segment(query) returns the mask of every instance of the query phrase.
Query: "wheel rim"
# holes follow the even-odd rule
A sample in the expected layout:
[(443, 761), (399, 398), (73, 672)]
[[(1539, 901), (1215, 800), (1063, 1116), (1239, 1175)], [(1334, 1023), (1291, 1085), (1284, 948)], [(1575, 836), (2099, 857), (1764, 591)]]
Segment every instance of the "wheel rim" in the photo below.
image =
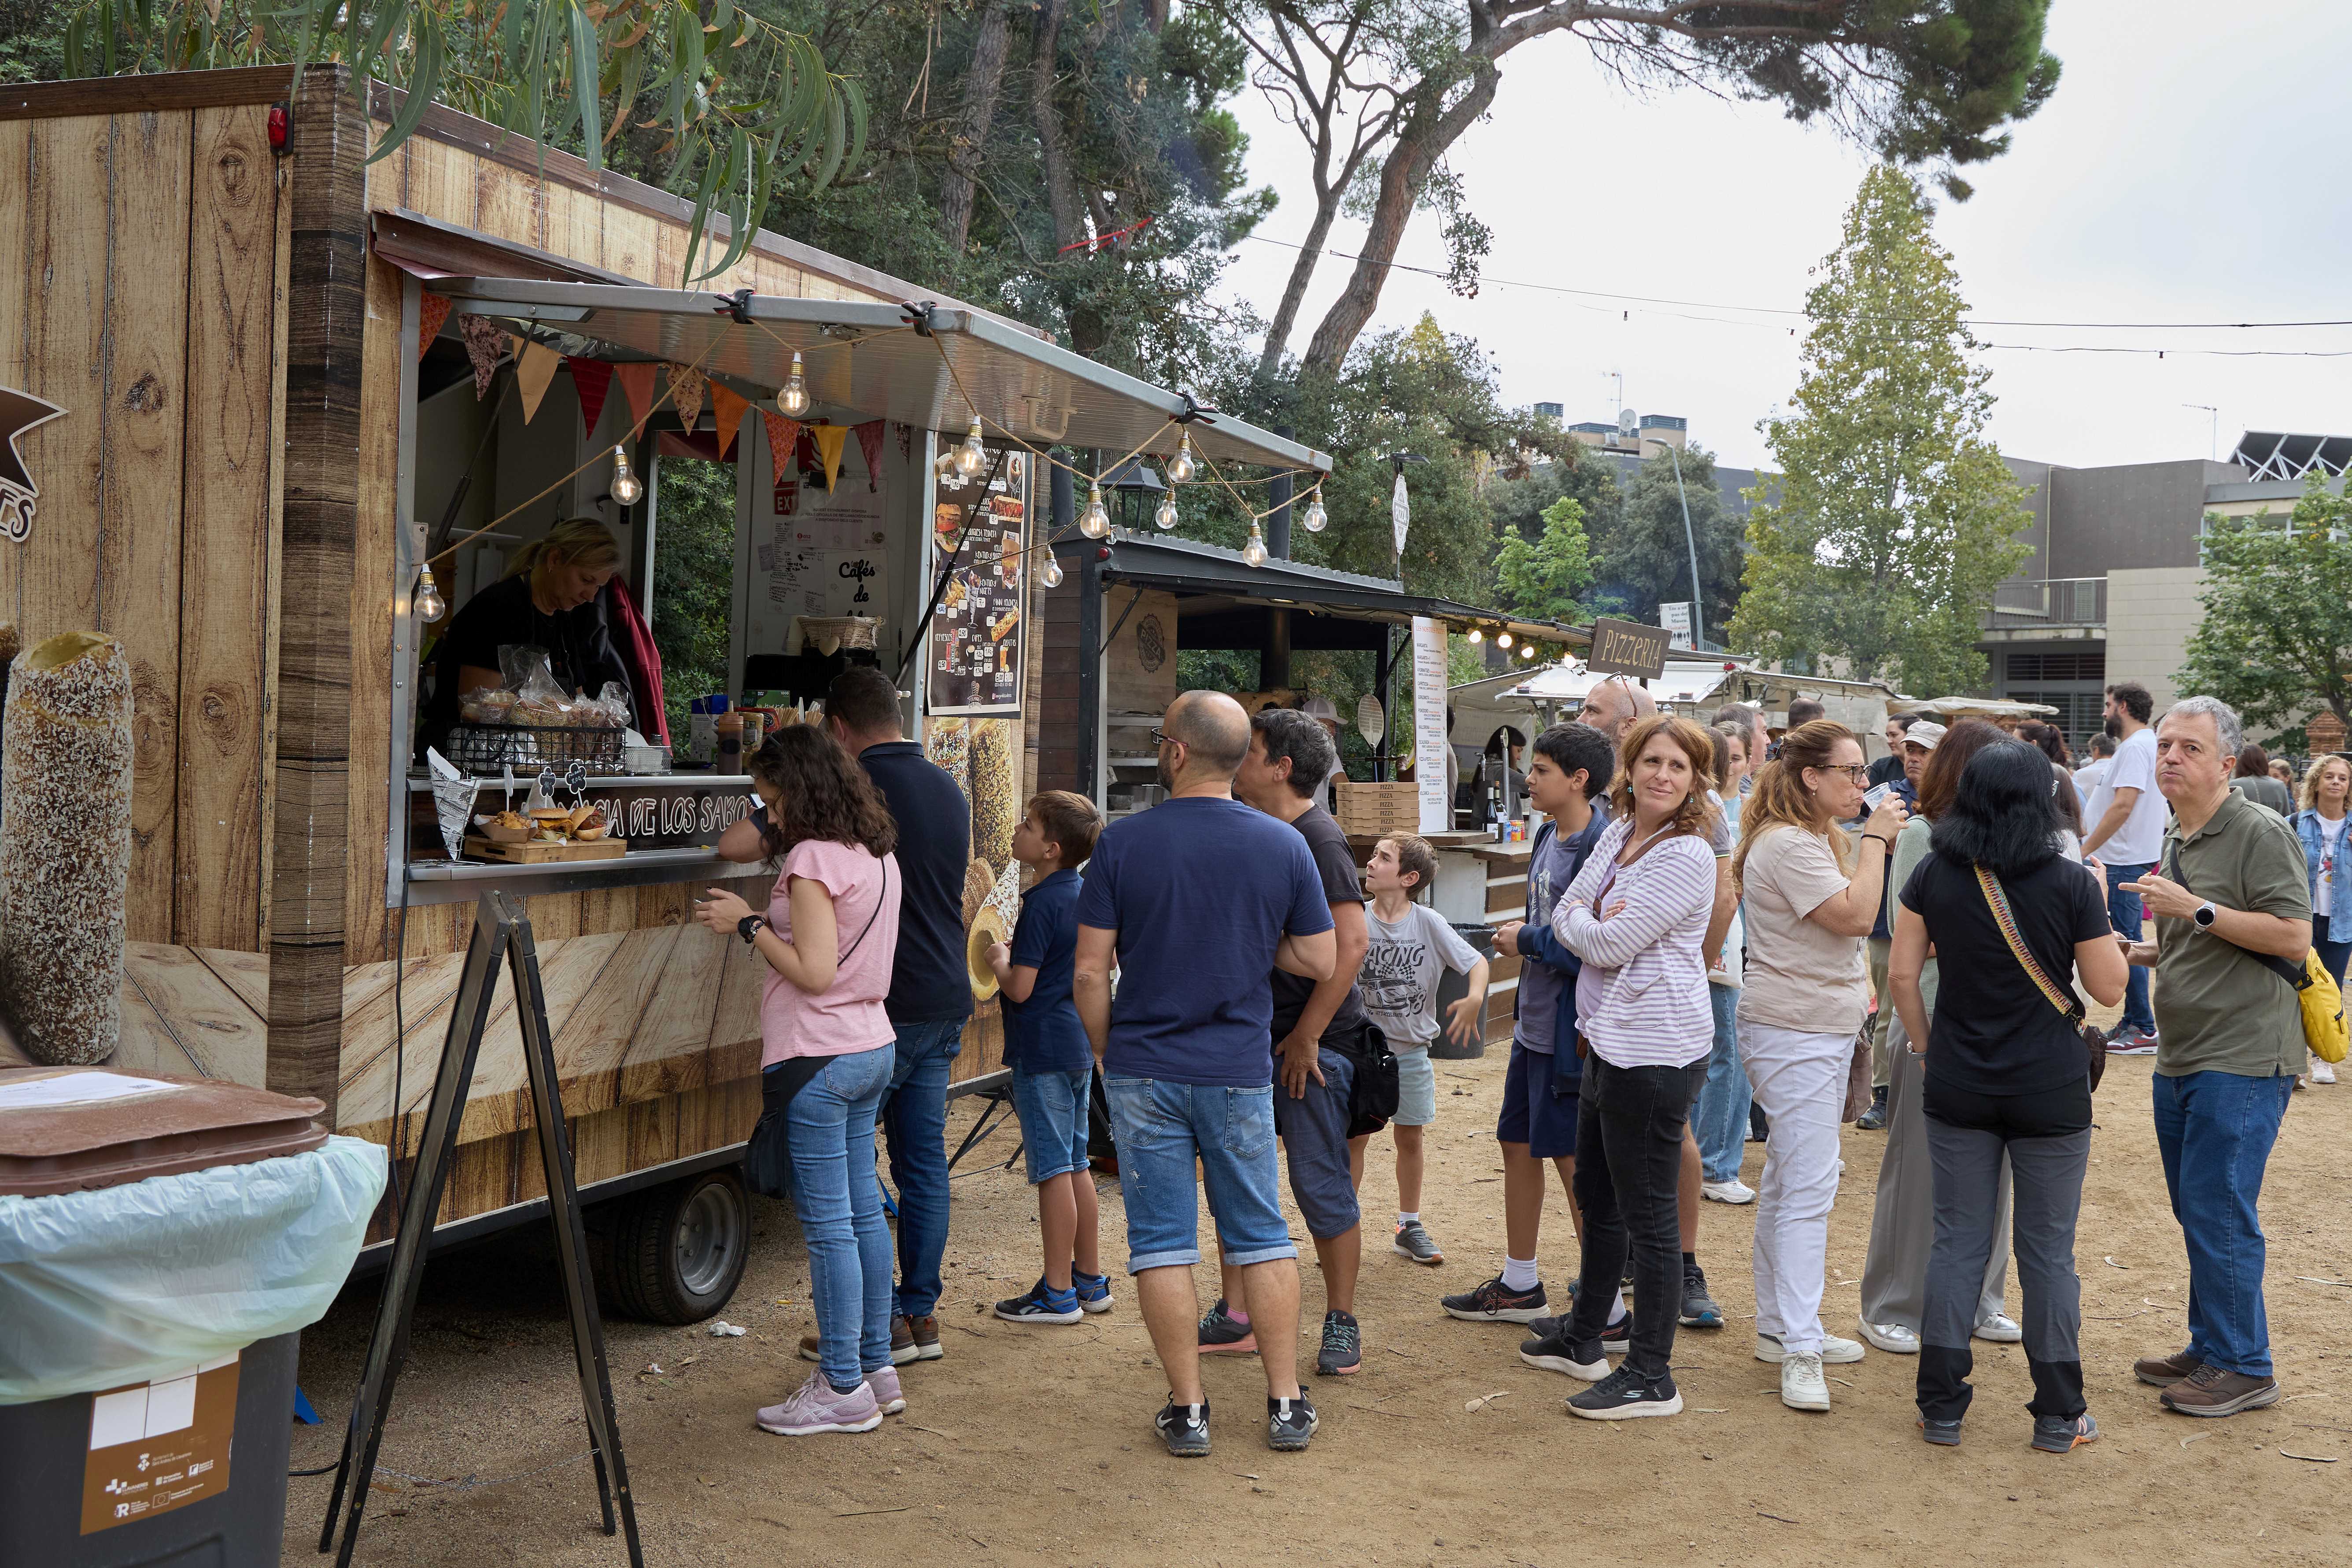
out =
[(723, 1184), (712, 1181), (698, 1189), (680, 1214), (673, 1241), (677, 1274), (683, 1288), (697, 1296), (711, 1295), (725, 1280), (737, 1250), (740, 1214)]

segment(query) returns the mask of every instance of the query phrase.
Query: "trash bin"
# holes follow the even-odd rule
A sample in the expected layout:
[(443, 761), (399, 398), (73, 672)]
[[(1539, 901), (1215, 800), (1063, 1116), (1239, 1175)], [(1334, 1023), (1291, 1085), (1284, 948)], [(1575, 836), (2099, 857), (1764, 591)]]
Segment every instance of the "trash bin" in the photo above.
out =
[[(1468, 1047), (1456, 1044), (1443, 1028), (1431, 1043), (1430, 1055), (1433, 1059), (1454, 1060), (1474, 1059), (1484, 1056), (1487, 1045), (1483, 1035)], [(1454, 922), (1454, 930), (1482, 956), (1491, 961), (1495, 955), (1494, 939), (1495, 928), (1487, 924)], [(1441, 975), (1436, 1003), (1438, 1018), (1444, 1019), (1446, 1008), (1467, 994), (1467, 977), (1446, 969)]]
[(328, 1136), (311, 1122), (320, 1104), (220, 1082), (100, 1068), (0, 1070), (0, 1568), (265, 1568), (278, 1563), (299, 1330), (322, 1315), (347, 1275), (386, 1182), (384, 1150), (362, 1140)]

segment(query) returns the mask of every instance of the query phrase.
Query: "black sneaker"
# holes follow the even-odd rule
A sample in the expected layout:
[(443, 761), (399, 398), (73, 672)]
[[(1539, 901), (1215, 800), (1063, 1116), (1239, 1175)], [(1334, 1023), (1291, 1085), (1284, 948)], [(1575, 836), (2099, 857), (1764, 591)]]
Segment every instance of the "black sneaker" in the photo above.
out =
[(1311, 1403), (1302, 1393), (1297, 1398), (1288, 1399), (1266, 1398), (1268, 1447), (1277, 1451), (1293, 1452), (1306, 1450), (1318, 1425), (1318, 1418)]
[(1699, 1328), (1721, 1328), (1724, 1321), (1720, 1309), (1711, 1297), (1702, 1268), (1695, 1262), (1685, 1268), (1681, 1307), (1677, 1321), (1683, 1326)]
[(1939, 1420), (1921, 1417), (1918, 1422), (1925, 1442), (1937, 1446), (1957, 1447), (1961, 1443), (1962, 1423), (1958, 1420)]
[(1334, 1310), (1328, 1310), (1323, 1321), (1321, 1342), (1315, 1370), (1318, 1376), (1350, 1375), (1361, 1371), (1360, 1332), (1357, 1321), (1349, 1313)]
[(1468, 1292), (1443, 1297), (1441, 1306), (1450, 1315), (1465, 1321), (1528, 1322), (1544, 1314), (1549, 1303), (1541, 1282), (1526, 1291), (1512, 1290), (1505, 1287), (1498, 1274)]
[(1610, 1374), (1601, 1342), (1590, 1341), (1580, 1343), (1568, 1338), (1564, 1321), (1551, 1319), (1552, 1329), (1544, 1335), (1523, 1341), (1519, 1352), (1521, 1361), (1529, 1366), (1560, 1373), (1588, 1382), (1598, 1382)]
[(1210, 1406), (1206, 1401), (1197, 1405), (1178, 1405), (1171, 1396), (1155, 1418), (1155, 1426), (1171, 1455), (1177, 1457), (1205, 1457), (1212, 1451), (1208, 1423)]
[(1253, 1324), (1237, 1321), (1229, 1314), (1225, 1299), (1220, 1297), (1200, 1321), (1198, 1327), (1198, 1348), (1200, 1353), (1256, 1353)]
[[(1632, 1320), (1629, 1312), (1604, 1327), (1600, 1346), (1604, 1354), (1622, 1355), (1629, 1352)], [(1566, 1324), (1567, 1318), (1559, 1316), (1543, 1316), (1530, 1321), (1528, 1325), (1530, 1339), (1550, 1338)]]
[(1874, 1088), (1872, 1103), (1853, 1123), (1859, 1131), (1884, 1131), (1887, 1124), (1887, 1089), (1884, 1087)]
[(1652, 1381), (1622, 1366), (1566, 1402), (1570, 1414), (1593, 1420), (1613, 1420), (1679, 1415), (1684, 1404), (1669, 1373)]

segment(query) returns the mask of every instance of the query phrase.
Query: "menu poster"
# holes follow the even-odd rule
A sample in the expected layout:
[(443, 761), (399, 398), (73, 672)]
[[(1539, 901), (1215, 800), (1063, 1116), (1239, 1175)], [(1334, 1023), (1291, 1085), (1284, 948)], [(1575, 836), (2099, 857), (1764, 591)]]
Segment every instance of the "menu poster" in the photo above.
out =
[[(747, 653), (798, 653), (786, 645), (795, 617), (868, 616), (884, 621), (887, 645), (893, 564), (886, 522), (890, 485), (879, 477), (868, 478), (855, 443), (851, 443), (844, 478), (833, 491), (793, 480), (772, 493), (755, 481), (742, 562)], [(763, 446), (753, 448), (763, 468), (767, 458)]]
[(1020, 709), (1024, 673), (1027, 464), (1015, 453), (1007, 458), (986, 490), (937, 490), (933, 516), (933, 572), (948, 578), (930, 626), (928, 711), (934, 714), (1014, 713)]

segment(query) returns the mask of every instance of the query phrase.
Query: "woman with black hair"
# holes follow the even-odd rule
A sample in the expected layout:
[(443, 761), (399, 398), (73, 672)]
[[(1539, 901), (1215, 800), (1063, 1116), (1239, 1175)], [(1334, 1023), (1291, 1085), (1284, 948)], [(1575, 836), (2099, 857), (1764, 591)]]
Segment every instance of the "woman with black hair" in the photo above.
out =
[[(2099, 1435), (2084, 1402), (2079, 1346), (2080, 1285), (2074, 1268), (2074, 1237), (2091, 1138), (2091, 1093), (2074, 980), (2106, 1006), (2122, 1000), (2126, 971), (2105, 914), (2103, 887), (2056, 850), (2058, 825), (2049, 759), (2030, 743), (1990, 744), (1969, 762), (1950, 805), (1934, 823), (1931, 853), (1902, 889), (1890, 965), (1890, 989), (1916, 1053), (1924, 1058), (1923, 1102), (1933, 1169), (1935, 1240), (1928, 1268), (1916, 1399), (1927, 1441), (1956, 1446), (1969, 1401), (1970, 1337), (1996, 1224), (1998, 1176), (2005, 1152), (2013, 1173), (2013, 1249), (2023, 1298), (2023, 1341), (2034, 1385), (2032, 1447), (2061, 1454)], [(1967, 989), (1945, 988), (1930, 1024), (1919, 980), (1931, 946), (1942, 969), (1971, 977)]]

